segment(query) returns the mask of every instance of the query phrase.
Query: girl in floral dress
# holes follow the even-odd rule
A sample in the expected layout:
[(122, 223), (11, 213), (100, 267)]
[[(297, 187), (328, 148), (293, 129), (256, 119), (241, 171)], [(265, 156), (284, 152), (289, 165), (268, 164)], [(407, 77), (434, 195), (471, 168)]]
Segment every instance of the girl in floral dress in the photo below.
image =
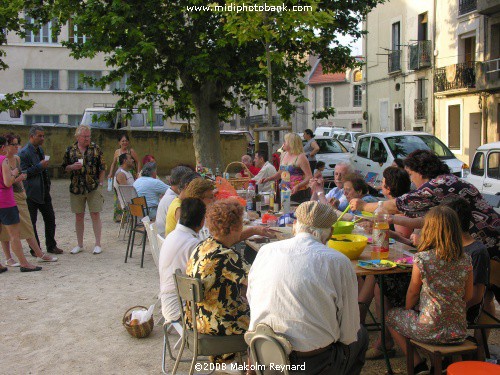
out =
[[(407, 292), (405, 309), (401, 308), (396, 308), (389, 311), (387, 324), (392, 335), (397, 344), (407, 353), (405, 337), (432, 344), (451, 344), (463, 342), (467, 336), (466, 309), (466, 302), (472, 297), (473, 285), (472, 267), (470, 256), (463, 251), (459, 220), (455, 212), (447, 207), (439, 206), (430, 210), (426, 216), (421, 236), (421, 242), (418, 248), (418, 252), (415, 256), (410, 285)], [(415, 375), (427, 369), (427, 365), (415, 350), (414, 358), (415, 368)]]

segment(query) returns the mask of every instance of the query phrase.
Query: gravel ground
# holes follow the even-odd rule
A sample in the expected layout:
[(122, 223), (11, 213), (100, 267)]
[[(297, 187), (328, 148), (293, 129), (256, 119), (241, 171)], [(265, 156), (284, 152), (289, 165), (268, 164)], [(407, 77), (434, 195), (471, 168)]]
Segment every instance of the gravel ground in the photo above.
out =
[[(69, 211), (68, 180), (54, 180), (51, 188), (56, 213), (58, 246), (66, 251), (59, 258), (59, 262), (51, 264), (45, 263), (41, 272), (22, 274), (16, 268), (0, 275), (0, 296), (1, 306), (0, 331), (2, 335), (0, 342), (0, 374), (64, 374), (73, 373), (96, 374), (156, 374), (161, 373), (162, 329), (156, 325), (150, 337), (143, 339), (135, 339), (128, 334), (121, 323), (122, 317), (127, 309), (136, 305), (148, 306), (154, 302), (154, 295), (158, 288), (158, 274), (151, 256), (147, 248), (144, 268), (140, 269), (140, 258), (137, 245), (134, 257), (125, 264), (124, 257), (126, 242), (117, 238), (118, 225), (112, 222), (112, 195), (106, 191), (105, 209), (102, 214), (103, 228), (102, 255), (91, 255), (94, 243), (90, 217), (86, 216), (85, 251), (73, 256), (69, 252), (76, 244), (76, 235), (74, 229), (74, 215)], [(367, 362), (362, 373), (377, 375), (386, 372), (383, 360)], [(399, 351), (391, 363), (397, 373), (405, 373), (405, 359)], [(494, 333), (489, 342), (498, 345), (500, 341), (498, 333)], [(189, 367), (184, 363), (180, 368), (180, 373), (187, 373)], [(43, 235), (43, 221), (39, 219), (38, 232)], [(155, 315), (158, 320), (161, 313), (157, 308)], [(24, 242), (24, 250), (29, 255), (27, 246)], [(169, 361), (168, 366), (172, 369), (173, 363)], [(371, 340), (376, 336), (372, 332)]]

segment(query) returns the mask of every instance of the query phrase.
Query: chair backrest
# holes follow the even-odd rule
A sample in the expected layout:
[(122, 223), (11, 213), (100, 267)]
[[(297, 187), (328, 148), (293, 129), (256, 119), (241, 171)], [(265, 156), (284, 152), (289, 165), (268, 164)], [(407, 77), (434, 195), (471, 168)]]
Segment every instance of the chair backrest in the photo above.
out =
[(158, 269), (159, 260), (159, 256), (160, 250), (157, 238), (157, 231), (156, 226), (155, 224), (150, 222), (149, 216), (144, 216), (141, 220), (143, 223), (146, 230), (150, 246), (150, 249), (156, 266)]
[(265, 366), (266, 370), (269, 369), (270, 364), (283, 365), (283, 374), (288, 375), (288, 365), (290, 364), (289, 355), (292, 351), (292, 347), (289, 341), (283, 336), (275, 333), (270, 326), (261, 323), (256, 326), (255, 331), (247, 331), (244, 336), (246, 343), (249, 345), (253, 362), (255, 365), (257, 374), (260, 375), (264, 373), (262, 366)]
[(129, 206), (130, 215), (135, 218), (140, 219), (141, 219), (146, 216), (144, 211), (144, 207), (141, 205), (139, 205), (131, 203)]
[(143, 206), (145, 214), (149, 216), (149, 210), (145, 196), (139, 196), (131, 199), (131, 203)]
[(132, 198), (134, 198), (138, 196), (137, 192), (133, 185), (118, 185), (118, 192), (119, 202), (121, 206), (122, 209), (126, 209), (131, 202), (132, 204)]
[[(179, 302), (179, 306), (184, 306), (184, 302), (190, 304), (191, 308), (191, 319), (192, 327), (195, 339), (196, 341), (198, 334), (196, 316), (196, 309), (195, 304), (202, 301), (204, 296), (204, 292), (203, 285), (200, 279), (190, 277), (182, 273), (180, 269), (177, 269), (173, 275)], [(183, 329), (186, 329), (186, 316), (183, 312)]]
[(161, 250), (163, 243), (165, 239), (164, 237), (163, 237), (159, 234), (157, 234), (157, 240), (159, 249)]

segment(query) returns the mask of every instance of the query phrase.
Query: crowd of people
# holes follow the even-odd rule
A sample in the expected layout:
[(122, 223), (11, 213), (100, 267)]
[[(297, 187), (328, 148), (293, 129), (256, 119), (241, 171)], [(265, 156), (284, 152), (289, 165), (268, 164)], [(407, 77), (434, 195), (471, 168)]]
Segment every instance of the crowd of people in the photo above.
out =
[[(475, 322), (483, 309), (494, 314), (494, 295), (499, 291), (487, 284), (490, 260), (500, 260), (500, 218), (475, 187), (452, 174), (447, 166), (433, 152), (417, 150), (384, 171), (381, 187), (372, 187), (347, 164), (336, 164), (334, 175), (335, 188), (325, 194), (321, 163), (314, 159), (318, 149), (311, 132), (304, 133), (305, 148), (299, 135), (286, 133), (278, 167), (268, 160), (267, 152), (259, 151), (241, 158), (246, 167), (240, 174), (255, 180), (261, 191), (270, 191), (275, 180), (277, 189), (290, 188), (292, 201), (297, 203), (292, 239), (268, 243), (249, 261), (233, 246), (253, 235), (275, 238), (275, 230), (265, 226), (243, 226), (244, 208), (235, 198), (217, 200), (215, 185), (188, 166), (180, 165), (171, 170), (169, 186), (158, 179), (155, 159), (149, 154), (140, 161), (126, 135), (121, 136), (108, 177), (117, 191), (121, 185), (131, 185), (147, 201), (150, 217), (165, 240), (159, 256), (159, 266), (162, 312), (167, 322), (178, 322), (185, 308), (189, 322), (191, 309), (196, 309), (199, 333), (214, 335), (241, 335), (263, 322), (290, 340), (293, 350), (289, 357), (292, 364), (306, 363), (307, 373), (359, 374), (366, 359), (381, 358), (381, 336), (370, 350), (364, 324), (368, 308), (374, 299), (377, 315), (381, 312), (379, 280), (376, 276), (357, 277), (349, 258), (326, 247), (338, 216), (350, 207), (342, 220), (354, 220), (361, 211), (373, 212), (379, 207), (389, 214), (390, 236), (396, 240), (417, 247), (412, 273), (387, 276), (384, 301), (389, 331), (384, 344), (391, 350), (395, 343), (406, 353), (406, 337), (436, 344), (463, 343), (467, 333), (467, 322)], [(1, 240), (7, 267), (19, 266), (22, 273), (42, 269), (26, 260), (20, 240), (26, 239), (33, 256), (42, 262), (55, 262), (62, 252), (55, 240), (55, 217), (50, 194), (49, 157), (43, 151), (44, 129), (36, 126), (30, 130), (28, 143), (20, 150), (21, 138), (11, 134), (0, 138), (0, 206)], [(101, 148), (91, 141), (91, 128), (82, 125), (77, 128), (74, 143), (67, 148), (61, 165), (70, 176), (70, 205), (75, 217), (77, 244), (70, 252), (75, 255), (83, 250), (84, 218), (87, 206), (90, 213), (95, 240), (93, 254), (101, 254), (101, 214), (104, 200), (102, 189), (106, 175), (106, 167)], [(204, 300), (195, 306), (179, 306), (172, 274), (178, 269), (203, 281)], [(38, 210), (45, 222), (46, 253), (42, 252), (36, 229)], [(115, 197), (114, 219), (119, 222), (125, 203), (118, 193)], [(429, 370), (425, 360), (415, 351), (415, 374)], [(213, 361), (233, 361), (233, 355), (229, 352)]]

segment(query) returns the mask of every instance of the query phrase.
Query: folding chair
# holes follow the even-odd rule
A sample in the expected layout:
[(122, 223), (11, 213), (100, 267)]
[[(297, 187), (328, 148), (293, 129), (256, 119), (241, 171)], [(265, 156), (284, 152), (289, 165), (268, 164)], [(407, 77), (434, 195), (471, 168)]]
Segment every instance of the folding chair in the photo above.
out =
[(132, 199), (138, 196), (137, 192), (132, 185), (118, 185), (118, 191), (117, 191), (119, 203), (124, 213), (120, 222), (120, 227), (118, 236), (119, 238), (122, 228), (124, 228), (124, 239), (127, 231), (127, 225), (130, 219), (130, 214), (128, 204), (132, 203)]
[(147, 234), (144, 226), (141, 221), (144, 216), (147, 216), (144, 211), (144, 206), (131, 203), (129, 206), (129, 210), (131, 217), (129, 237), (128, 242), (125, 259), (126, 264), (130, 253), (130, 257), (132, 257), (132, 252), (135, 240), (135, 234), (137, 233), (142, 234), (142, 247), (141, 264), (141, 268), (143, 268), (144, 255), (145, 251), (145, 242)]
[(263, 369), (266, 368), (265, 373), (270, 374), (269, 368), (271, 363), (277, 366), (282, 366), (283, 370), (280, 374), (288, 375), (289, 373), (287, 365), (290, 365), (289, 356), (292, 351), (292, 347), (289, 341), (283, 336), (275, 333), (270, 326), (261, 323), (256, 326), (255, 331), (249, 331), (244, 334), (245, 340), (249, 347), (253, 363), (255, 366), (257, 375), (263, 375), (264, 373)]
[(156, 225), (150, 221), (149, 216), (144, 216), (141, 220), (146, 230), (147, 236), (149, 241), (151, 253), (153, 257), (154, 263), (158, 269), (159, 261), (160, 248), (158, 242), (158, 237)]
[(189, 375), (193, 374), (195, 366), (198, 356), (209, 356), (220, 355), (228, 353), (237, 353), (241, 365), (241, 352), (245, 352), (248, 348), (243, 335), (237, 335), (219, 336), (203, 334), (198, 333), (197, 325), (196, 304), (202, 302), (204, 295), (203, 285), (200, 279), (190, 277), (183, 275), (179, 269), (173, 275), (179, 300), (179, 305), (183, 306), (185, 302), (191, 304), (191, 320), (193, 328), (189, 329), (186, 323), (186, 316), (182, 309), (182, 329), (181, 344), (174, 367), (172, 371), (172, 375), (176, 373), (179, 364), (182, 358), (183, 351), (186, 346), (192, 351), (193, 355), (189, 372)]

